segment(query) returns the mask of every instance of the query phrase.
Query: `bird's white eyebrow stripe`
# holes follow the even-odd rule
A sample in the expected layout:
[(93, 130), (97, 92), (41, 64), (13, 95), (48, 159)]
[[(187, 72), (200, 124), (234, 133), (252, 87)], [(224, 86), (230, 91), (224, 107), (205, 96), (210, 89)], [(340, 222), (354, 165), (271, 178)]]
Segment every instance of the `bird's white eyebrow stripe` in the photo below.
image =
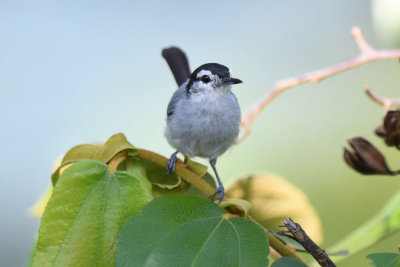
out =
[(204, 75), (207, 75), (211, 77), (212, 75), (212, 73), (208, 70), (200, 70), (202, 71), (198, 72), (197, 77), (198, 78)]

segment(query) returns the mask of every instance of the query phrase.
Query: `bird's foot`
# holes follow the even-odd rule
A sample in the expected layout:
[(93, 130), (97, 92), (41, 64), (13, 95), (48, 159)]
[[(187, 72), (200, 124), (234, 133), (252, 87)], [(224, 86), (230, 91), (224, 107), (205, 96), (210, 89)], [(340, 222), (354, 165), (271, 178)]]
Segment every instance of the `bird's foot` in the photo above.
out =
[(177, 158), (177, 152), (176, 152), (172, 154), (168, 161), (167, 165), (165, 169), (166, 170), (166, 174), (168, 175), (173, 172), (175, 171), (176, 162)]
[(221, 183), (218, 187), (208, 198), (213, 201), (218, 201), (218, 203), (220, 203), (224, 196), (224, 188), (222, 184)]

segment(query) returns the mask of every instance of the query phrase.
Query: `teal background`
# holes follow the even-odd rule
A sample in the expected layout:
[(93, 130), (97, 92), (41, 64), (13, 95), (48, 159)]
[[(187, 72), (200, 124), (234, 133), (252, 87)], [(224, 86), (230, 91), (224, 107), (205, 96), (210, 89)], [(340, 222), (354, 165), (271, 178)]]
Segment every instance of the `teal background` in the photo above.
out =
[[(359, 52), (349, 32), (354, 25), (360, 26), (373, 46), (377, 48), (387, 47), (374, 31), (370, 1), (245, 1), (9, 1), (1, 0), (0, 5), (0, 138), (1, 142), (0, 195), (0, 258), (3, 266), (22, 266), (27, 262), (31, 246), (37, 231), (39, 220), (28, 216), (28, 209), (49, 185), (53, 164), (72, 146), (84, 143), (103, 142), (114, 133), (123, 132), (133, 144), (169, 156), (173, 151), (163, 136), (167, 104), (176, 87), (174, 79), (160, 54), (162, 48), (176, 44), (186, 51), (193, 69), (206, 62), (217, 62), (228, 66), (235, 77), (242, 79), (245, 83), (233, 89), (244, 111), (271, 89), (276, 81), (346, 60)], [(383, 151), (393, 169), (399, 168), (399, 152), (386, 147), (373, 133), (374, 128), (381, 123), (382, 109), (365, 96), (362, 89), (367, 84), (380, 96), (399, 97), (400, 65), (397, 60), (369, 64), (333, 77), (314, 85), (302, 85), (287, 91), (271, 103), (257, 119), (250, 135), (242, 144), (235, 146), (219, 159), (218, 168), (222, 178), (227, 185), (243, 175), (261, 172), (271, 172), (280, 174), (305, 192), (321, 216), (325, 232), (324, 248), (330, 246), (376, 213), (400, 187), (399, 177), (361, 176), (346, 166), (342, 158), (343, 148), (348, 138), (359, 135), (366, 137)], [(399, 238), (398, 234), (344, 262), (339, 266), (357, 266), (369, 264), (364, 257), (371, 252), (396, 252)]]

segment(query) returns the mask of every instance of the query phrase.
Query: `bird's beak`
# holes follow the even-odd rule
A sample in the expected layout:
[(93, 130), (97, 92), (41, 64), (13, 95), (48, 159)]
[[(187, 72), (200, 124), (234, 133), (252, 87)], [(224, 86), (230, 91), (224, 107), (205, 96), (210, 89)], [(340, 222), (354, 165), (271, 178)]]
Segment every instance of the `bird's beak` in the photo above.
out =
[(242, 80), (235, 78), (230, 78), (226, 80), (225, 79), (224, 84), (237, 84), (242, 83)]

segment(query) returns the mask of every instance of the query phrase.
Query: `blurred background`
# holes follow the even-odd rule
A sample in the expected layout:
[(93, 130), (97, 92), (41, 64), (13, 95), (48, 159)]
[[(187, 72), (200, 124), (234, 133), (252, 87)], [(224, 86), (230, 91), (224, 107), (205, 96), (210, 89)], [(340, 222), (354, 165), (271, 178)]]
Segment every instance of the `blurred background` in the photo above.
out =
[[(113, 134), (123, 132), (134, 145), (169, 156), (173, 151), (163, 136), (167, 104), (177, 86), (161, 53), (162, 48), (172, 45), (183, 47), (189, 57), (192, 69), (206, 62), (217, 62), (228, 66), (234, 75), (245, 82), (233, 89), (244, 111), (273, 87), (276, 81), (340, 62), (360, 53), (349, 32), (354, 25), (360, 26), (369, 42), (376, 48), (398, 47), (399, 28), (391, 27), (396, 23), (387, 19), (399, 17), (398, 12), (388, 16), (386, 12), (395, 10), (390, 3), (387, 10), (368, 1), (246, 1), (65, 1), (4, 1), (0, 2), (0, 138), (1, 142), (0, 195), (0, 258), (3, 266), (22, 266), (27, 263), (32, 245), (39, 226), (39, 218), (29, 218), (29, 209), (49, 185), (53, 165), (69, 148), (82, 143), (104, 142)], [(375, 93), (387, 97), (400, 97), (400, 63), (396, 60), (369, 64), (330, 78), (314, 85), (303, 85), (289, 90), (272, 102), (257, 119), (248, 138), (239, 145), (235, 146), (219, 159), (218, 169), (226, 185), (247, 174), (272, 172), (281, 175), (305, 192), (321, 217), (325, 236), (324, 247), (329, 247), (380, 210), (387, 200), (400, 188), (399, 177), (362, 176), (347, 167), (342, 158), (343, 148), (348, 138), (359, 135), (366, 137), (385, 153), (392, 169), (400, 168), (398, 150), (386, 148), (381, 140), (374, 136), (373, 131), (382, 121), (382, 108), (369, 100), (363, 93), (363, 87), (369, 85)], [(354, 266), (367, 265), (366, 254), (373, 252), (396, 252), (399, 238), (399, 233), (343, 262), (339, 266)]]

